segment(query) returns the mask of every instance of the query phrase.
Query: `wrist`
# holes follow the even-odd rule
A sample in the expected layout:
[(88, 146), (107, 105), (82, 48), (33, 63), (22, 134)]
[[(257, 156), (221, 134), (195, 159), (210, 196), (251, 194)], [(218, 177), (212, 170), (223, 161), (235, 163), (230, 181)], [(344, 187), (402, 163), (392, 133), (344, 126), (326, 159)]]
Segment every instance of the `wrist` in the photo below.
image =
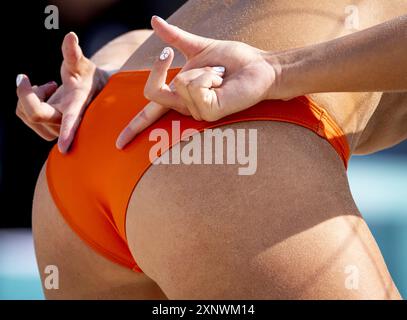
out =
[(275, 82), (270, 86), (269, 93), (269, 99), (283, 99), (285, 100), (313, 92), (313, 73), (315, 69), (312, 56), (314, 51), (309, 48), (305, 47), (306, 48), (288, 50), (279, 52), (267, 52), (265, 58), (268, 63), (273, 69), (275, 73)]

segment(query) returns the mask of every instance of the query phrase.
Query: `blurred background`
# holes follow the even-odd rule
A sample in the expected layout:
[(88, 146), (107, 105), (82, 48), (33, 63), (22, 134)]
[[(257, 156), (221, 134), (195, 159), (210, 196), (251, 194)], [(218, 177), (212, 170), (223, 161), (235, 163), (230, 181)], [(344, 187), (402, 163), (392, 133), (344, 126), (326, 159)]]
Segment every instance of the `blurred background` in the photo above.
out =
[[(15, 78), (18, 73), (26, 73), (34, 83), (42, 84), (54, 79), (60, 84), (59, 68), (62, 60), (60, 45), (65, 34), (70, 31), (74, 31), (79, 35), (80, 42), (86, 56), (90, 56), (107, 42), (121, 34), (131, 30), (149, 28), (150, 17), (154, 14), (166, 18), (186, 1), (184, 0), (161, 1), (157, 0), (140, 1), (128, 0), (63, 0), (45, 1), (13, 1), (7, 4), (8, 14), (15, 15), (14, 24), (4, 25), (2, 29), (8, 31), (1, 34), (6, 45), (2, 47), (4, 59), (7, 63), (3, 67), (3, 104), (0, 110), (0, 265), (0, 299), (43, 299), (41, 285), (34, 255), (31, 232), (31, 208), (33, 192), (37, 176), (52, 144), (42, 140), (20, 121), (15, 115), (16, 100), (15, 89)], [(407, 298), (407, 141), (393, 148), (373, 155), (352, 158), (349, 167), (349, 176), (350, 184), (356, 203), (367, 221), (381, 249), (390, 271), (402, 295)], [(44, 20), (49, 15), (43, 12), (50, 3), (59, 8), (59, 30), (47, 30), (44, 26)]]

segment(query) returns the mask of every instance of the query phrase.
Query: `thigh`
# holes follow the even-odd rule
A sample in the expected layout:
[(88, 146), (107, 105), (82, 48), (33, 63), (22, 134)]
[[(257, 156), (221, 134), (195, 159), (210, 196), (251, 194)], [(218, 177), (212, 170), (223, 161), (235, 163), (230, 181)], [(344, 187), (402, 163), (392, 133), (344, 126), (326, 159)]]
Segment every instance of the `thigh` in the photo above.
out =
[[(40, 273), (46, 298), (51, 299), (160, 299), (166, 298), (157, 284), (144, 274), (133, 272), (110, 261), (95, 252), (80, 239), (67, 225), (55, 205), (49, 193), (45, 175), (45, 164), (37, 181), (33, 204), (33, 213), (32, 220), (35, 249)], [(58, 289), (48, 289), (44, 287), (45, 279), (49, 275), (46, 271), (47, 266), (56, 266), (58, 271)], [(53, 276), (57, 274), (52, 267)]]
[(345, 299), (365, 299), (400, 298), (378, 248), (367, 226), (358, 212), (349, 191), (343, 165), (329, 144), (308, 130), (293, 125), (273, 122), (231, 124), (230, 128), (258, 128), (257, 173), (251, 176), (238, 176), (236, 165), (159, 165), (151, 167), (137, 186), (131, 198), (127, 215), (127, 234), (130, 247), (141, 268), (158, 283), (169, 298), (194, 299)]

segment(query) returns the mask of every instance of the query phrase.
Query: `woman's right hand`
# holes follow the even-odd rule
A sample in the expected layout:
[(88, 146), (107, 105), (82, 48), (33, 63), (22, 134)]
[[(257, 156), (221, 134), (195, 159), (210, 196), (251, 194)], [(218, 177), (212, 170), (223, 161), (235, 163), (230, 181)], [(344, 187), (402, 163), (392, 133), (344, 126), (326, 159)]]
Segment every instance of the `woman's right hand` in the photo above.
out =
[(78, 42), (77, 36), (72, 32), (66, 35), (62, 44), (63, 62), (61, 68), (61, 74), (62, 84), (59, 88), (55, 82), (51, 82), (41, 86), (32, 86), (29, 79), (26, 75), (17, 75), (17, 95), (19, 99), (17, 104), (16, 113), (21, 120), (43, 138), (49, 141), (53, 140), (59, 136), (58, 141), (58, 148), (62, 153), (66, 153), (73, 139), (82, 117), (84, 111), (91, 100), (104, 86), (108, 78), (107, 74), (102, 69), (97, 68), (95, 64), (84, 56)]
[(123, 130), (116, 141), (117, 148), (121, 149), (131, 141), (140, 132), (163, 116), (169, 109), (173, 109), (185, 115), (190, 115), (196, 120), (214, 121), (229, 115), (246, 109), (263, 100), (270, 99), (291, 99), (290, 93), (278, 86), (280, 74), (278, 62), (274, 55), (241, 42), (210, 39), (189, 33), (155, 16), (151, 22), (155, 34), (165, 43), (179, 50), (186, 57), (186, 63), (170, 84), (166, 84), (167, 72), (174, 56), (173, 50), (169, 47), (165, 48), (154, 64), (144, 90), (144, 95), (150, 101), (129, 123)]

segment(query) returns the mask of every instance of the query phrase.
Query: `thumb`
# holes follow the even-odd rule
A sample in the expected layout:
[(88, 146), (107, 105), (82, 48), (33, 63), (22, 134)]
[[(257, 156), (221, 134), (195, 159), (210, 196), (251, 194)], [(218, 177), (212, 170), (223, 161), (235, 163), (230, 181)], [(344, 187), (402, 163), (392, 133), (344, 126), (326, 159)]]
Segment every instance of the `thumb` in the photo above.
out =
[(166, 22), (165, 20), (157, 16), (153, 16), (151, 20), (151, 24), (154, 31), (157, 36), (162, 40), (172, 46), (176, 48), (184, 54), (188, 59), (193, 57), (203, 51), (208, 45), (214, 41), (214, 40), (192, 34)]
[(65, 64), (68, 70), (73, 73), (79, 73), (81, 69), (81, 65), (84, 61), (84, 57), (81, 49), (79, 45), (79, 41), (77, 35), (73, 32), (69, 32), (64, 38), (62, 45), (62, 52)]

